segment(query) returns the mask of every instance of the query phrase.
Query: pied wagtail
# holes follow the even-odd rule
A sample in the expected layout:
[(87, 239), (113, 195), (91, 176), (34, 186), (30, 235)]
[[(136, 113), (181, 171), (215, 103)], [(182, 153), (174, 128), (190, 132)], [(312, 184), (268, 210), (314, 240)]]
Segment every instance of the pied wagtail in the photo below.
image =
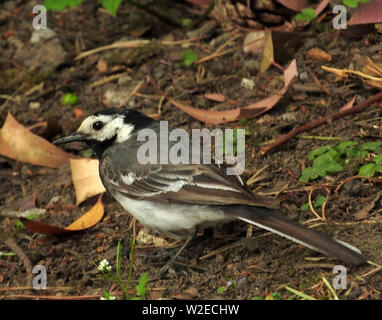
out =
[[(96, 154), (100, 160), (99, 171), (101, 179), (105, 187), (119, 203), (145, 227), (175, 239), (186, 239), (184, 244), (164, 269), (168, 268), (179, 253), (188, 243), (196, 231), (238, 219), (273, 232), (321, 253), (338, 259), (347, 264), (358, 265), (366, 262), (366, 258), (355, 248), (341, 241), (332, 239), (323, 234), (307, 228), (267, 208), (267, 199), (257, 198), (243, 186), (235, 176), (228, 176), (222, 167), (214, 164), (170, 164), (141, 164), (137, 157), (139, 147), (145, 143), (137, 139), (139, 130), (149, 128), (156, 132), (158, 138), (157, 145), (160, 145), (159, 123), (136, 111), (123, 108), (110, 108), (96, 113), (86, 118), (75, 133), (55, 141), (55, 145), (75, 141), (81, 141), (87, 144)], [(172, 142), (166, 141), (170, 146)]]

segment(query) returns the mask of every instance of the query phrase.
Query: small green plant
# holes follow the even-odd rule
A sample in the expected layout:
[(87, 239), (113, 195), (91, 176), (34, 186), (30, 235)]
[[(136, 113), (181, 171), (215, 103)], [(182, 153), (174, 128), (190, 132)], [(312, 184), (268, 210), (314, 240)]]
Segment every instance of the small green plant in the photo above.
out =
[(103, 292), (104, 296), (99, 299), (101, 300), (116, 300), (116, 297), (107, 292)]
[[(133, 268), (134, 248), (134, 240), (132, 236), (130, 242), (129, 269), (128, 278), (126, 281), (122, 280), (121, 274), (122, 260), (122, 249), (121, 240), (118, 241), (117, 249), (116, 264), (116, 270), (117, 271), (113, 272), (112, 268), (107, 260), (103, 260), (97, 265), (96, 263), (95, 265), (100, 272), (105, 280), (116, 281), (120, 286), (124, 292), (126, 300), (144, 300), (149, 289), (148, 284), (148, 273), (146, 272), (141, 276), (136, 287), (136, 296), (131, 298), (128, 291), (131, 285)], [(109, 292), (104, 292), (104, 296), (100, 298), (103, 300), (113, 300), (116, 298), (108, 293)]]
[(279, 292), (273, 292), (265, 296), (256, 296), (251, 298), (250, 300), (286, 300), (286, 298)]
[(91, 149), (87, 149), (83, 151), (82, 150), (81, 155), (83, 157), (90, 158), (93, 154), (93, 153)]
[[(45, 0), (44, 5), (47, 10), (60, 11), (62, 11), (65, 10), (68, 6), (71, 10), (80, 4), (85, 0)], [(101, 0), (102, 5), (109, 13), (115, 17), (119, 6), (122, 0)]]
[(66, 93), (68, 94), (65, 94), (61, 101), (62, 105), (71, 104), (73, 106), (77, 104), (78, 104), (78, 99), (77, 95), (70, 93)]
[(359, 174), (366, 177), (369, 177), (375, 174), (375, 172), (382, 172), (382, 157), (378, 155), (382, 152), (382, 142), (367, 142), (362, 144), (352, 141), (344, 141), (336, 145), (328, 145), (317, 148), (311, 151), (308, 155), (307, 159), (312, 162), (312, 166), (303, 170), (302, 175), (299, 179), (299, 181), (307, 182), (329, 174), (335, 174), (342, 171), (345, 165), (356, 159), (362, 159), (374, 154), (374, 162), (361, 167)]
[(359, 175), (365, 177), (370, 177), (374, 176), (375, 173), (382, 173), (382, 154), (378, 154), (373, 158), (373, 162), (375, 163), (369, 163), (362, 166), (359, 170)]
[(366, 3), (370, 1), (371, 0), (344, 0), (342, 1), (344, 5), (350, 8), (356, 8), (358, 5), (358, 3)]
[[(41, 215), (42, 214), (32, 213), (25, 217), (25, 218), (30, 220), (34, 220), (40, 217)], [(20, 230), (24, 228), (24, 227), (23, 223), (19, 220), (16, 220), (15, 225), (17, 230)]]
[(188, 67), (196, 61), (198, 60), (198, 55), (191, 51), (192, 50), (186, 49), (188, 50), (184, 50), (181, 55), (182, 60), (185, 67)]
[(217, 288), (217, 293), (220, 294), (224, 292), (227, 288), (225, 286), (221, 286)]
[(300, 21), (307, 22), (307, 23), (312, 21), (316, 18), (316, 14), (314, 9), (310, 8), (303, 8), (302, 11), (295, 16), (296, 21)]
[(181, 24), (183, 28), (189, 28), (191, 27), (193, 23), (192, 19), (188, 18), (183, 19), (181, 20)]
[(47, 10), (60, 11), (61, 11), (69, 7), (72, 9), (82, 3), (85, 0), (45, 0), (44, 5)]
[[(230, 135), (224, 135), (223, 138), (223, 154), (224, 156), (228, 154), (227, 153), (225, 148), (227, 143), (228, 146), (232, 145), (232, 155), (235, 156), (237, 155), (238, 139), (237, 130), (239, 130), (235, 128), (234, 130), (233, 128), (233, 132), (232, 139)], [(252, 132), (248, 129), (245, 129), (245, 136), (251, 136)], [(229, 150), (229, 149), (227, 150), (228, 152)]]
[(229, 280), (225, 286), (221, 286), (217, 288), (217, 293), (220, 294), (228, 290), (232, 290), (234, 294), (234, 295), (238, 295), (238, 293), (237, 291), (239, 286), (245, 283), (247, 279), (245, 278), (241, 278), (237, 280)]
[[(313, 203), (313, 207), (316, 208), (317, 208), (321, 207), (324, 203), (326, 199), (324, 196), (318, 196)], [(310, 209), (309, 204), (310, 203), (306, 203), (301, 206), (301, 210), (302, 210), (306, 211)]]

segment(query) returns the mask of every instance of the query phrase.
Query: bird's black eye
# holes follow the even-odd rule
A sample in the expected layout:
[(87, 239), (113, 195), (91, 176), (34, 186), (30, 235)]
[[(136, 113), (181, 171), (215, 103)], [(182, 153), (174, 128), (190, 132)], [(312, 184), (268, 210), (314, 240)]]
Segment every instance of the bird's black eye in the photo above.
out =
[(98, 130), (97, 131), (102, 129), (104, 125), (105, 124), (101, 121), (97, 121), (93, 123), (93, 126), (92, 126), (94, 130)]

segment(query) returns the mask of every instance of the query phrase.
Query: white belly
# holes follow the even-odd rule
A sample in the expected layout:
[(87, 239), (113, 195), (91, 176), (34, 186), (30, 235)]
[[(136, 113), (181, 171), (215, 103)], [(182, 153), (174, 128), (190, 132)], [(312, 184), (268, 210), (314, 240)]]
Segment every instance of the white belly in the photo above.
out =
[(201, 228), (201, 229), (226, 222), (231, 221), (232, 217), (227, 217), (219, 208), (212, 209), (205, 205), (192, 205), (170, 204), (155, 203), (151, 201), (130, 199), (122, 196), (119, 194), (114, 194), (115, 198), (123, 207), (127, 211), (132, 215), (143, 225), (148, 228), (176, 239), (187, 237), (190, 231)]

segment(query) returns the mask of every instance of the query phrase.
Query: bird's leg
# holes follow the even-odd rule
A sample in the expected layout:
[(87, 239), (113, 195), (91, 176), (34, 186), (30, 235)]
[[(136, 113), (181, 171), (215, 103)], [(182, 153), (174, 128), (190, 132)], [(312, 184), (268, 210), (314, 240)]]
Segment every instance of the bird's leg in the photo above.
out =
[(165, 266), (161, 268), (157, 275), (160, 277), (161, 276), (167, 272), (170, 267), (171, 267), (175, 260), (179, 255), (186, 247), (190, 242), (193, 238), (193, 235), (191, 235), (187, 237), (184, 243), (175, 254)]

